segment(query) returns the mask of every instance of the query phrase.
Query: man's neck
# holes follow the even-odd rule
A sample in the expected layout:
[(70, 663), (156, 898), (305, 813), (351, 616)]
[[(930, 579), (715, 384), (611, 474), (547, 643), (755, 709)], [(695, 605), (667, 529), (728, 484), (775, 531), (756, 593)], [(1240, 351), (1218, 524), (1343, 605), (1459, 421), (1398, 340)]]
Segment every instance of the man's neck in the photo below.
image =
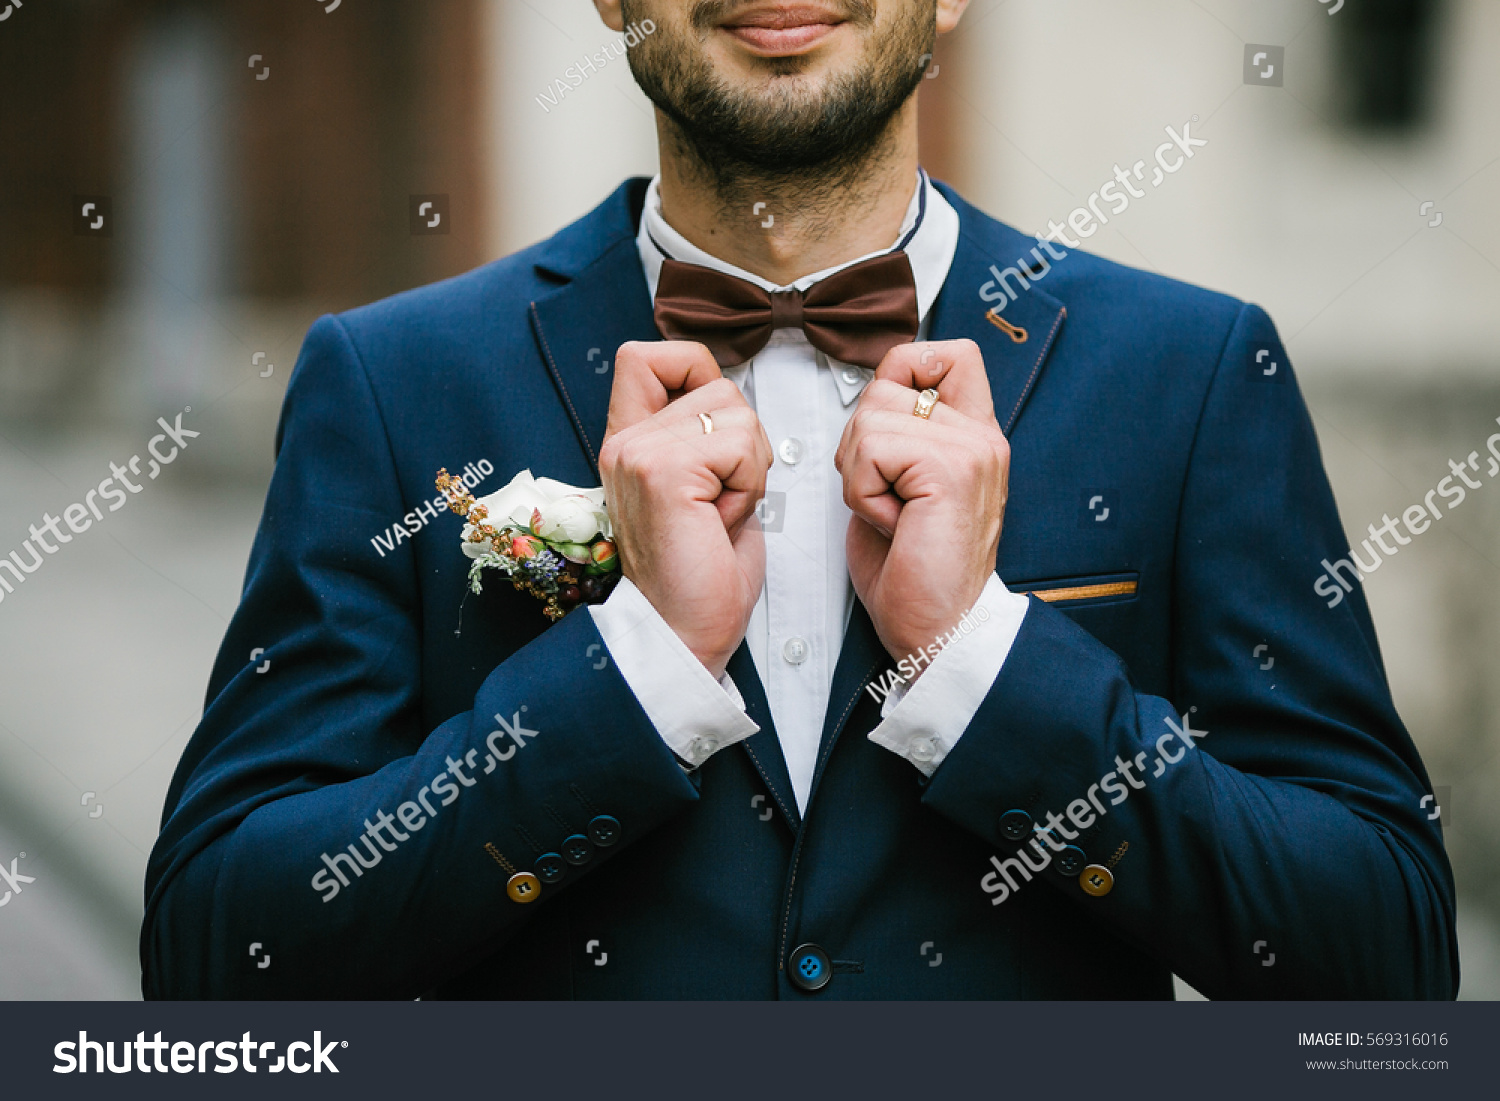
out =
[(808, 275), (890, 247), (897, 239), (917, 183), (916, 97), (912, 97), (865, 159), (821, 174), (812, 171), (796, 177), (765, 178), (746, 171), (729, 180), (718, 178), (699, 159), (665, 116), (658, 111), (662, 214), (667, 223), (695, 246), (719, 259), (782, 286)]

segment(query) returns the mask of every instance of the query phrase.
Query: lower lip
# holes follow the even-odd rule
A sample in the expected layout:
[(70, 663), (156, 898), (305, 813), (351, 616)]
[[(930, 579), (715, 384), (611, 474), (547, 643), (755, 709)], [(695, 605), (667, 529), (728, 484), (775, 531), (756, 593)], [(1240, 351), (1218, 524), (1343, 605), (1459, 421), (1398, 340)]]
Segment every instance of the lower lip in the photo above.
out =
[(838, 24), (819, 23), (779, 29), (749, 26), (740, 26), (724, 28), (732, 35), (756, 52), (765, 56), (789, 55), (804, 51), (817, 44), (837, 29)]

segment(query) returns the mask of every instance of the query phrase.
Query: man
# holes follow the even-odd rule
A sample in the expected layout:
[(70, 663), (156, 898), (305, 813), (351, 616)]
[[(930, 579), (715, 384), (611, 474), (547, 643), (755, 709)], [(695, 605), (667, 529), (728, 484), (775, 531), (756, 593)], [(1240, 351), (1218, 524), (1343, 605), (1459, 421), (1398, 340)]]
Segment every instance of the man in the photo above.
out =
[[(148, 997), (1168, 998), (1174, 971), (1211, 997), (1451, 998), (1457, 985), (1453, 886), (1418, 757), (1393, 708), (1361, 592), (1328, 609), (1307, 578), (1345, 543), (1308, 418), (1271, 323), (1260, 309), (1032, 240), (986, 217), (918, 171), (915, 94), (935, 38), (958, 25), (965, 0), (594, 0), (609, 27), (654, 26), (629, 53), (633, 73), (658, 108), (661, 176), (631, 183), (551, 240), (472, 274), (315, 324), (288, 392), (266, 511), (200, 726), (180, 765), (150, 869), (142, 948)], [(498, 472), (483, 495), (520, 470), (606, 490), (625, 576), (606, 601), (548, 625), (534, 599), (494, 580), (468, 601), (454, 517), (387, 548), (377, 537), (433, 494), (432, 473), (468, 463)]]

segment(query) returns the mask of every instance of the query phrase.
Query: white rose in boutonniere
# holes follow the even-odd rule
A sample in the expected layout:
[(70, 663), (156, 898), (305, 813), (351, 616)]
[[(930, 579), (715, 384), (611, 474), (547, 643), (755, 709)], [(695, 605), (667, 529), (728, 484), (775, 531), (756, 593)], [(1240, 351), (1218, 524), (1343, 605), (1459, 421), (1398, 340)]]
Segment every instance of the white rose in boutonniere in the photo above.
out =
[(601, 489), (594, 491), (601, 499), (597, 502), (585, 491), (573, 491), (538, 507), (531, 516), (531, 526), (534, 532), (545, 539), (575, 544), (587, 544), (598, 536), (610, 537), (609, 517), (603, 506)]
[(462, 552), (474, 561), (469, 573), (472, 591), (481, 592), (481, 571), (494, 567), (509, 576), (514, 586), (543, 600), (545, 613), (555, 621), (579, 603), (601, 603), (618, 578), (618, 559), (602, 488), (584, 489), (522, 471), (505, 488), (476, 501), (460, 481), (441, 470), (436, 485), (448, 500), (450, 508), (467, 519), (461, 538)]

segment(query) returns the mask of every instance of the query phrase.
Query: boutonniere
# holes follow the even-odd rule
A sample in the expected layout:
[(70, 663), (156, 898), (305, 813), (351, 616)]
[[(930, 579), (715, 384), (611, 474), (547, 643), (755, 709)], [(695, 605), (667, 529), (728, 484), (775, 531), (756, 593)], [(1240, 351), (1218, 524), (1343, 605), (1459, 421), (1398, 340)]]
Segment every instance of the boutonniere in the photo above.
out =
[(546, 478), (536, 478), (525, 469), (497, 492), (476, 501), (462, 481), (442, 469), (435, 483), (453, 511), (466, 519), (461, 538), (462, 552), (472, 560), (468, 583), (475, 594), (482, 592), (482, 571), (493, 568), (508, 576), (516, 590), (527, 592), (543, 602), (545, 615), (555, 622), (580, 603), (602, 603), (620, 576), (618, 557), (602, 488), (583, 489)]

